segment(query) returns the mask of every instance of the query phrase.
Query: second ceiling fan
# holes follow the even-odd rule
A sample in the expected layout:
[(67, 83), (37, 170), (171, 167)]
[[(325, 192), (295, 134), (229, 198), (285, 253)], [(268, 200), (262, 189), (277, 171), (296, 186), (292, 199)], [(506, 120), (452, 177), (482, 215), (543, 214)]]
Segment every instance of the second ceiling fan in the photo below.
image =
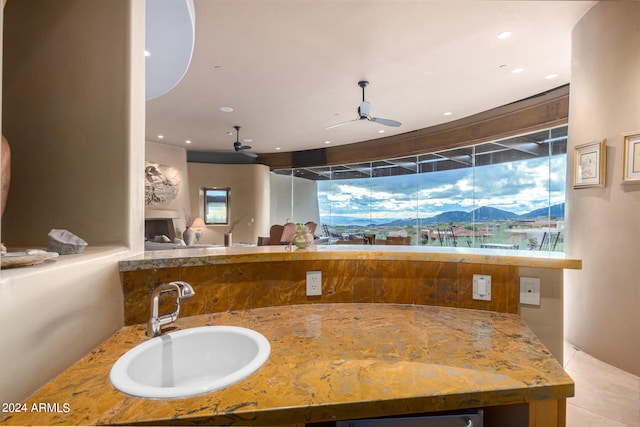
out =
[(371, 104), (365, 100), (365, 89), (369, 83), (368, 81), (359, 81), (358, 84), (362, 89), (362, 101), (358, 108), (358, 117), (352, 120), (332, 125), (325, 129), (331, 129), (361, 120), (366, 120), (384, 125), (393, 127), (397, 127), (401, 126), (401, 122), (394, 120), (374, 117), (370, 115), (371, 108)]
[(247, 145), (243, 145), (239, 140), (239, 132), (241, 128), (241, 127), (237, 125), (233, 127), (236, 131), (237, 139), (236, 137), (236, 142), (234, 142), (234, 150), (250, 157), (256, 157), (258, 156), (254, 153), (246, 151), (244, 150), (248, 150), (252, 149), (252, 147)]

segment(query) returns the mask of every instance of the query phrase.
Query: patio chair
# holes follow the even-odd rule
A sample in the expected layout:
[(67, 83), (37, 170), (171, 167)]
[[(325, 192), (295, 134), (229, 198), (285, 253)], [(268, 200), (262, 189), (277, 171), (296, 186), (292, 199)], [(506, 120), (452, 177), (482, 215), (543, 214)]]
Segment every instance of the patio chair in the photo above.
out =
[(550, 233), (544, 232), (542, 240), (540, 244), (539, 250), (554, 251), (556, 247), (557, 243), (559, 239), (560, 232), (554, 233)]
[(270, 230), (269, 241), (269, 245), (280, 245), (282, 235), (284, 230), (284, 226), (279, 224), (275, 224), (271, 226)]
[(441, 246), (447, 246), (451, 245), (452, 246), (457, 247), (457, 242), (455, 234), (453, 228), (449, 227), (448, 229), (436, 229)]
[(291, 241), (295, 233), (297, 228), (297, 224), (291, 222), (284, 224), (282, 235), (280, 239), (280, 244), (289, 244)]
[(317, 227), (317, 223), (313, 222), (314, 221), (310, 221), (305, 224), (305, 225), (309, 230), (311, 234), (315, 237), (316, 236), (315, 233)]

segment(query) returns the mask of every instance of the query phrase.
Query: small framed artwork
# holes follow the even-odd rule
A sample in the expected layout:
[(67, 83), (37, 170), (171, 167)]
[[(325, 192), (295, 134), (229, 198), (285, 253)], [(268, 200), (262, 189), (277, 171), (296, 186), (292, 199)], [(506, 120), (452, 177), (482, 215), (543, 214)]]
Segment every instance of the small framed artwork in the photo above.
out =
[(606, 139), (577, 146), (574, 149), (574, 188), (601, 187), (605, 187), (606, 163)]
[(633, 183), (640, 184), (640, 131), (632, 134), (626, 134), (624, 138), (623, 165), (623, 184), (628, 183)]

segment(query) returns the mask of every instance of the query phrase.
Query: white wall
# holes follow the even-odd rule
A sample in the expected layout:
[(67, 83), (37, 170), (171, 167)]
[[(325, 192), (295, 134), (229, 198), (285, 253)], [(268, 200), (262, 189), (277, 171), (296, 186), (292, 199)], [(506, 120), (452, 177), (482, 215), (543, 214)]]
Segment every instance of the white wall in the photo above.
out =
[[(128, 144), (129, 130), (129, 65), (125, 49), (127, 45), (128, 0), (112, 8), (109, 1), (85, 2), (70, 1), (52, 2), (36, 0), (23, 5), (8, 3), (5, 8), (3, 70), (3, 134), (8, 138), (12, 153), (12, 179), (5, 213), (2, 219), (3, 241), (7, 246), (20, 247), (46, 246), (48, 232), (53, 228), (67, 229), (92, 244), (121, 244), (127, 240), (129, 223), (125, 214), (129, 206)], [(91, 22), (93, 13), (105, 15), (103, 23)]]
[[(317, 185), (316, 181), (296, 177), (277, 174), (270, 174), (271, 186), (271, 197), (270, 224), (284, 224), (288, 218), (290, 222), (299, 223), (303, 224), (307, 222), (312, 221), (320, 225), (319, 208), (317, 193)], [(320, 228), (317, 228), (316, 235), (321, 232)]]
[(18, 402), (22, 401), (120, 329), (124, 323), (123, 295), (117, 266), (118, 260), (131, 255), (126, 248), (97, 249), (89, 247), (84, 255), (67, 255), (54, 263), (21, 269), (3, 271), (0, 277), (0, 324), (4, 325), (0, 350), (0, 364), (2, 371), (0, 378), (0, 402)]
[(540, 278), (541, 301), (539, 306), (519, 304), (519, 313), (522, 318), (554, 356), (562, 365), (563, 361), (564, 340), (563, 333), (563, 270), (557, 269), (529, 268), (522, 267), (518, 269), (520, 277)]
[(20, 402), (106, 339), (123, 325), (123, 298), (118, 269), (118, 261), (141, 251), (143, 242), (144, 93), (144, 0), (111, 1), (31, 0), (8, 2), (4, 10), (3, 33), (3, 130), (12, 144), (12, 184), (2, 227), (2, 240), (9, 246), (46, 247), (49, 228), (67, 228), (90, 242), (84, 254), (60, 256), (56, 261), (36, 266), (0, 271), (0, 323), (2, 327), (0, 354), (0, 402)]
[[(269, 212), (269, 197), (270, 191), (269, 170), (267, 166), (258, 164), (230, 165), (198, 163), (188, 163), (190, 193), (191, 213), (203, 217), (202, 188), (230, 188), (229, 202), (230, 206), (230, 222), (235, 224), (232, 233), (234, 243), (257, 243), (258, 236), (269, 236), (268, 216)], [(213, 244), (224, 244), (224, 234), (230, 230), (230, 225), (209, 225), (203, 232), (202, 243)]]
[[(640, 376), (640, 186), (621, 186), (623, 145), (623, 133), (640, 129), (640, 2), (612, 2), (600, 2), (579, 21), (572, 34), (572, 76), (570, 97), (567, 192), (566, 254), (583, 260), (583, 270), (565, 272), (565, 311), (566, 339), (599, 359)], [(607, 155), (606, 188), (571, 189), (574, 163), (572, 154), (575, 146), (607, 138)]]
[(284, 224), (287, 220), (291, 220), (292, 214), (292, 204), (293, 180), (291, 176), (270, 173), (270, 212), (269, 216), (271, 225), (276, 224)]

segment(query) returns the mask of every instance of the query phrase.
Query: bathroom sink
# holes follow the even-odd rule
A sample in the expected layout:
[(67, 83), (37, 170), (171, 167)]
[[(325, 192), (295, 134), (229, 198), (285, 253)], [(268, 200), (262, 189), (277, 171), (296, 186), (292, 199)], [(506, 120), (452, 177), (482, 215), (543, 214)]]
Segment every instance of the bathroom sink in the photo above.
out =
[(146, 341), (130, 350), (117, 360), (111, 369), (110, 378), (112, 384), (122, 392), (135, 396), (149, 398), (176, 398), (192, 396), (222, 389), (251, 375), (265, 363), (270, 353), (270, 344), (263, 335), (253, 330), (234, 326), (205, 326), (168, 333)]

